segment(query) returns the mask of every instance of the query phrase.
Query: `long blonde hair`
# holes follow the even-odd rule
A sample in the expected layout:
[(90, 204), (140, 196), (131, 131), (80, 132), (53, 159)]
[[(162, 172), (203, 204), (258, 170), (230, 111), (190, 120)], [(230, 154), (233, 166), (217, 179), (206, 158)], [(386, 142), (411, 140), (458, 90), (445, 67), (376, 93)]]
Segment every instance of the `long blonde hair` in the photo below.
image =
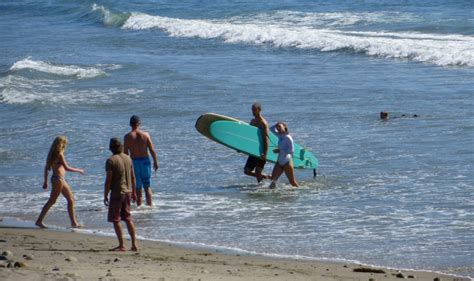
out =
[(64, 136), (59, 136), (57, 137), (56, 137), (51, 146), (49, 151), (47, 160), (46, 164), (48, 168), (48, 170), (51, 169), (51, 168), (55, 161), (59, 160), (59, 156), (63, 154), (67, 144), (67, 138)]

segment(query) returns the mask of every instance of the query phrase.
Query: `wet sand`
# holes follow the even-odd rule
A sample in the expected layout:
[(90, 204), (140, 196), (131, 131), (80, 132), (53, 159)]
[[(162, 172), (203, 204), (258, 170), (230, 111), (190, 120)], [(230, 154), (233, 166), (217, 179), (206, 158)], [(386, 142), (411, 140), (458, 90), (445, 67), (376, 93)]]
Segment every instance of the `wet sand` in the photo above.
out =
[[(165, 243), (149, 241), (139, 241), (139, 251), (113, 252), (108, 250), (118, 245), (115, 237), (106, 237), (74, 232), (46, 230), (34, 228), (20, 228), (2, 225), (0, 229), (0, 259), (0, 280), (157, 280), (161, 281), (174, 280), (184, 280), (188, 281), (207, 280), (324, 280), (396, 280), (412, 278), (419, 280), (450, 280), (463, 281), (468, 279), (430, 272), (406, 271), (369, 267), (356, 264), (293, 260), (229, 254), (208, 250), (199, 250), (183, 248)], [(126, 240), (126, 246), (130, 248), (130, 242)]]

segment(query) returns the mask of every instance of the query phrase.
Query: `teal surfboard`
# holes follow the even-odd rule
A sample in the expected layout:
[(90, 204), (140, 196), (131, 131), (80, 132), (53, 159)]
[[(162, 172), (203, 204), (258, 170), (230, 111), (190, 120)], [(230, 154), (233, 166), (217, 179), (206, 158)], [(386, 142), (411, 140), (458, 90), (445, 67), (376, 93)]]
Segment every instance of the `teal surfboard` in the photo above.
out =
[(196, 130), (202, 134), (203, 135), (212, 140), (216, 141), (211, 135), (209, 131), (210, 127), (211, 124), (216, 121), (225, 121), (244, 122), (237, 119), (223, 115), (212, 113), (205, 113), (198, 118), (195, 125)]
[[(209, 132), (211, 139), (239, 152), (240, 152), (260, 158), (263, 148), (261, 134), (259, 128), (250, 125), (244, 122), (239, 121), (217, 120), (209, 124)], [(318, 165), (318, 160), (311, 151), (297, 144), (294, 144), (294, 148), (293, 163), (295, 168), (302, 169), (316, 169)], [(269, 145), (267, 153), (267, 160), (276, 163), (278, 155), (272, 151), (278, 147), (278, 138), (275, 134), (271, 133), (269, 135)]]

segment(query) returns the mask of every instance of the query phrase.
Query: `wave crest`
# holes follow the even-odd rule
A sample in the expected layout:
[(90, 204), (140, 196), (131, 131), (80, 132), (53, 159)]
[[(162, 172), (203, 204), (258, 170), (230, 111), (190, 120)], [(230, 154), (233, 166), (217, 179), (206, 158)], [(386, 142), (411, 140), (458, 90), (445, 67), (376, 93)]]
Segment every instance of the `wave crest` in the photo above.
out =
[(56, 65), (52, 64), (42, 61), (37, 61), (27, 58), (14, 63), (11, 67), (9, 71), (18, 71), (26, 69), (61, 76), (74, 76), (80, 79), (84, 79), (97, 77), (106, 75), (106, 72), (100, 69), (92, 67), (85, 68), (74, 65)]
[(126, 13), (114, 12), (101, 5), (95, 4), (95, 2), (92, 6), (92, 11), (94, 12), (98, 12), (101, 14), (103, 23), (107, 26), (112, 27), (119, 27), (123, 25), (125, 21), (129, 18), (130, 14), (131, 13)]
[[(106, 70), (114, 70), (121, 69), (122, 65), (112, 64), (105, 65), (99, 64), (92, 67), (82, 67), (75, 65), (56, 65), (42, 61), (38, 61), (27, 58), (16, 62), (11, 66), (8, 75), (0, 78), (0, 104), (4, 104), (51, 103), (76, 104), (81, 103), (105, 104), (114, 101), (113, 97), (122, 93), (120, 89), (109, 89), (104, 91), (98, 90), (64, 90), (64, 84), (76, 79), (80, 80), (88, 78), (93, 78), (107, 75)], [(123, 92), (132, 95), (142, 90), (128, 89)]]
[(134, 88), (122, 89), (117, 88), (97, 89), (88, 89), (78, 90), (74, 89), (64, 90), (62, 82), (57, 80), (37, 79), (30, 79), (25, 77), (14, 75), (8, 75), (0, 80), (0, 104), (56, 104), (67, 105), (84, 104), (101, 105), (110, 104), (116, 101), (119, 96), (121, 101), (134, 98), (138, 94), (142, 93), (143, 90)]
[(287, 11), (277, 11), (272, 13), (261, 13), (249, 18), (240, 16), (233, 17), (229, 20), (234, 23), (261, 23), (282, 25), (289, 26), (325, 27), (349, 27), (357, 25), (384, 24), (389, 24), (405, 22), (416, 22), (420, 20), (417, 17), (411, 14), (396, 12), (345, 12), (319, 13), (309, 12)]
[(122, 26), (123, 29), (136, 30), (142, 30), (159, 29), (175, 37), (193, 37), (205, 39), (220, 39), (227, 43), (262, 44), (271, 45), (275, 47), (290, 48), (313, 49), (321, 51), (343, 51), (350, 50), (372, 56), (391, 58), (407, 59), (420, 62), (431, 63), (442, 66), (461, 66), (474, 67), (474, 37), (461, 35), (447, 35), (407, 32), (369, 32), (347, 31), (325, 28), (319, 28), (297, 25), (290, 25), (286, 22), (280, 24), (276, 23), (270, 24), (266, 21), (255, 20), (251, 23), (233, 22), (229, 20), (189, 20), (147, 15), (143, 13), (132, 13)]

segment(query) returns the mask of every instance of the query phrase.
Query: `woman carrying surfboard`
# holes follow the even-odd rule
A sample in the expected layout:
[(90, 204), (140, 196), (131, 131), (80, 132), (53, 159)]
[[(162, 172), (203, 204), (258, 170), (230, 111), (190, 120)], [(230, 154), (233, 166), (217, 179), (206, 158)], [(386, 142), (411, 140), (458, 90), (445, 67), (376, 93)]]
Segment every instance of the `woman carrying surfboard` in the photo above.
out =
[(294, 174), (294, 168), (292, 159), (294, 151), (294, 144), (293, 139), (289, 133), (288, 127), (284, 122), (279, 122), (269, 129), (274, 132), (278, 135), (278, 147), (273, 150), (274, 153), (278, 153), (278, 159), (273, 169), (272, 174), (272, 181), (269, 187), (274, 189), (276, 186), (276, 182), (284, 171), (291, 185), (297, 188), (299, 185), (296, 180)]

